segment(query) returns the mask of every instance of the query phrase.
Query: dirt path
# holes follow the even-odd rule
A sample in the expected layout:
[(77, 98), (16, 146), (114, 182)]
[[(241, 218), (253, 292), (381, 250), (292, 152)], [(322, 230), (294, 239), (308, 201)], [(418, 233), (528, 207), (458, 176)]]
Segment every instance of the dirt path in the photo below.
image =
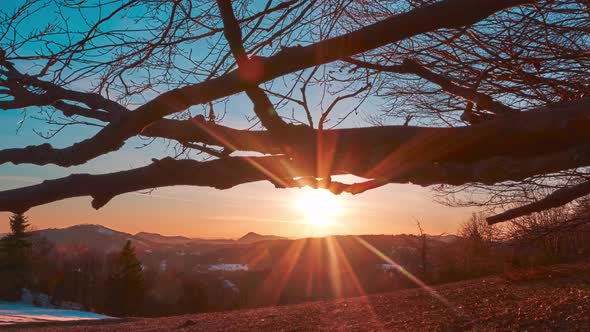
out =
[(295, 305), (238, 311), (189, 315), (149, 319), (131, 319), (126, 321), (61, 323), (31, 325), (12, 328), (8, 330), (59, 331), (312, 331), (318, 330), (331, 331), (376, 331), (380, 330), (405, 331), (590, 331), (590, 264), (578, 265), (567, 265), (501, 277), (495, 277), (443, 285), (434, 289), (446, 303), (442, 302), (423, 290), (407, 290), (391, 293), (331, 301), (306, 303)]

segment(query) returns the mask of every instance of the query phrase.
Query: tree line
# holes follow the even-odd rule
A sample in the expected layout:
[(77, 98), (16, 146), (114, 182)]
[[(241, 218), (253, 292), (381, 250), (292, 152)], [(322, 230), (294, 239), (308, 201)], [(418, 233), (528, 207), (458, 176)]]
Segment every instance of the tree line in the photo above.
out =
[[(98, 281), (90, 269), (83, 270), (79, 268), (70, 271), (64, 270), (59, 271), (49, 268), (51, 261), (46, 261), (50, 245), (45, 241), (33, 241), (32, 237), (28, 230), (30, 225), (25, 215), (17, 213), (10, 217), (10, 233), (0, 239), (0, 296), (3, 300), (16, 301), (20, 300), (25, 290), (34, 289), (50, 291), (48, 288), (43, 289), (43, 282), (52, 283), (48, 280), (43, 280), (43, 275), (54, 273), (61, 274), (61, 281), (55, 284), (54, 295), (61, 296), (66, 298), (70, 297), (69, 293), (84, 289), (88, 292), (93, 287), (106, 292), (104, 312), (120, 316), (131, 315), (137, 313), (145, 292), (144, 276), (141, 264), (136, 255), (132, 243), (128, 240), (120, 251), (110, 259), (109, 272), (102, 285), (97, 285)], [(50, 269), (44, 271), (45, 267)], [(93, 263), (87, 266), (92, 267)]]
[[(340, 236), (324, 238), (268, 242), (234, 249), (238, 251), (248, 251), (247, 255), (267, 261), (261, 269), (223, 274), (197, 272), (188, 261), (162, 270), (156, 265), (142, 264), (130, 240), (124, 243), (120, 251), (108, 254), (94, 252), (82, 245), (61, 248), (30, 232), (28, 219), (23, 214), (15, 214), (10, 219), (11, 232), (0, 240), (0, 299), (14, 301), (21, 297), (24, 288), (38, 294), (46, 294), (48, 298), (38, 297), (33, 300), (34, 304), (82, 309), (117, 316), (157, 316), (237, 309), (383, 292), (417, 286), (393, 265), (383, 266), (384, 261), (362, 246), (355, 236)], [(527, 216), (503, 225), (489, 226), (485, 220), (485, 214), (475, 214), (461, 225), (454, 240), (446, 243), (428, 233), (420, 226), (420, 235), (368, 235), (359, 237), (425, 283), (433, 285), (491, 275), (524, 271), (544, 265), (585, 261), (590, 250), (590, 200), (580, 200), (566, 206)], [(337, 291), (331, 285), (335, 266), (342, 269), (335, 272), (342, 281)], [(334, 252), (347, 261), (334, 265)], [(216, 260), (225, 256), (216, 255)]]

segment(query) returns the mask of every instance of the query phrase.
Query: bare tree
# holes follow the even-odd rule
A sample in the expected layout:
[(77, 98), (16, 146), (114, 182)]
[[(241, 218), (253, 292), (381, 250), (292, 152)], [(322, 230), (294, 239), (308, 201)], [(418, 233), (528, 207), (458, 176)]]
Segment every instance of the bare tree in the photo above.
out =
[[(206, 186), (223, 189), (254, 181), (271, 181), (277, 188), (308, 186), (355, 194), (390, 183), (412, 183), (424, 186), (440, 185), (447, 198), (457, 192), (465, 204), (487, 202), (500, 205), (515, 198), (525, 206), (487, 219), (494, 223), (562, 204), (590, 193), (585, 167), (590, 166), (590, 136), (588, 54), (589, 20), (586, 1), (481, 0), (393, 1), (328, 0), (253, 1), (128, 0), (102, 1), (24, 1), (14, 8), (3, 10), (0, 28), (0, 109), (26, 110), (52, 126), (50, 131), (38, 133), (49, 139), (71, 125), (96, 127), (95, 135), (60, 149), (48, 144), (0, 150), (0, 163), (75, 166), (116, 150), (133, 137), (177, 142), (176, 156), (157, 160), (145, 166), (106, 174), (76, 174), (31, 186), (0, 192), (0, 210), (22, 212), (31, 207), (71, 197), (92, 196), (94, 208), (100, 208), (120, 193), (176, 185)], [(243, 94), (251, 101), (250, 129), (239, 129), (224, 125), (223, 113), (243, 113), (231, 100)], [(548, 196), (530, 205), (530, 197), (510, 195), (524, 185), (554, 189)], [(362, 109), (371, 127), (342, 128)], [(350, 184), (330, 180), (333, 175), (354, 174), (367, 180)], [(54, 15), (46, 26), (33, 25), (41, 13)]]
[(428, 265), (428, 254), (427, 235), (424, 231), (419, 220), (416, 219), (415, 221), (419, 232), (420, 240), (420, 253), (421, 267), (422, 271), (421, 272), (423, 280), (430, 280), (430, 269)]

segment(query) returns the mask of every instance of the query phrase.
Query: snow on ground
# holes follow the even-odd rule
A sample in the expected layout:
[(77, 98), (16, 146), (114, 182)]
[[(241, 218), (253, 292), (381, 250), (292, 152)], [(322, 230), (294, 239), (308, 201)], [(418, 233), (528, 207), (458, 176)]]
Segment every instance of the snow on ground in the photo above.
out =
[(237, 293), (241, 292), (240, 291), (236, 284), (230, 281), (231, 280), (224, 279), (223, 282), (225, 287), (228, 288)]
[(238, 271), (242, 270), (244, 271), (248, 271), (248, 267), (247, 264), (225, 264), (221, 264), (209, 265), (208, 270), (211, 271)]
[(4, 325), (22, 323), (38, 322), (59, 321), (84, 320), (106, 319), (111, 317), (94, 313), (74, 310), (52, 309), (37, 307), (28, 304), (9, 302), (0, 302), (0, 325)]
[(385, 271), (395, 271), (399, 270), (398, 266), (392, 264), (384, 263), (382, 264), (378, 264), (380, 265), (382, 270)]
[(100, 225), (95, 225), (96, 227), (97, 232), (108, 235), (113, 235), (114, 233), (113, 231)]

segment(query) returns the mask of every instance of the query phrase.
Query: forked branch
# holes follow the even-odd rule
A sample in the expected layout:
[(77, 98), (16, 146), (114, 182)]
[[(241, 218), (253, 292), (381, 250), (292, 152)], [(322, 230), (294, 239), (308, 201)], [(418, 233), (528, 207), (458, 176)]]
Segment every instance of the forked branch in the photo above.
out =
[[(235, 70), (225, 75), (196, 84), (188, 85), (162, 94), (132, 112), (123, 113), (116, 121), (111, 122), (93, 137), (62, 149), (56, 149), (48, 145), (37, 147), (29, 147), (26, 151), (3, 153), (2, 162), (28, 163), (42, 165), (50, 163), (66, 167), (81, 164), (99, 156), (119, 149), (127, 139), (141, 133), (144, 128), (166, 116), (185, 110), (191, 106), (205, 103), (241, 92), (255, 85), (295, 72), (311, 67), (328, 63), (370, 50), (426, 32), (444, 28), (455, 28), (475, 23), (503, 9), (532, 2), (528, 0), (446, 0), (391, 17), (349, 33), (301, 47), (288, 47), (272, 57), (251, 59), (247, 62), (249, 66), (256, 67), (256, 75), (244, 77), (242, 69)], [(14, 161), (10, 154), (18, 156)]]

